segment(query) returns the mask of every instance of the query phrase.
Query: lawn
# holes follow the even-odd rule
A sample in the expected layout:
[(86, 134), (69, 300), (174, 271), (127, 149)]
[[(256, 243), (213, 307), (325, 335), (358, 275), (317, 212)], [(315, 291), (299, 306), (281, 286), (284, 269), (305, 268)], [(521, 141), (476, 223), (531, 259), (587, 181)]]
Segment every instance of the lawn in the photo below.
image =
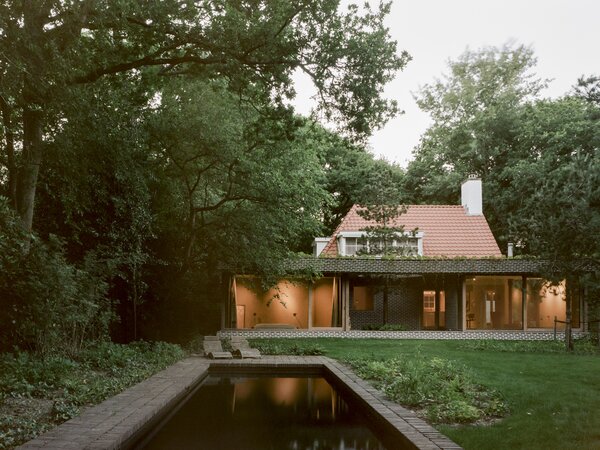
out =
[(467, 449), (600, 449), (600, 355), (567, 354), (557, 349), (555, 342), (530, 344), (508, 343), (486, 345), (464, 341), (324, 339), (294, 339), (298, 347), (319, 345), (327, 356), (342, 360), (358, 358), (383, 359), (415, 357), (419, 353), (427, 357), (437, 357), (457, 362), (467, 366), (479, 384), (498, 390), (511, 412), (506, 417), (492, 424), (455, 426), (435, 425), (439, 430)]

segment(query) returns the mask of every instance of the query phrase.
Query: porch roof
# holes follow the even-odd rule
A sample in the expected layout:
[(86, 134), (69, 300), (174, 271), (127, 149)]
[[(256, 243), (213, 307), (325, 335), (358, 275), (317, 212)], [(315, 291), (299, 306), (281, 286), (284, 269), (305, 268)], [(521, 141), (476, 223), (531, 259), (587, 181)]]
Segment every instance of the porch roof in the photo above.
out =
[(304, 257), (289, 261), (288, 267), (290, 271), (301, 271), (312, 270), (325, 273), (370, 274), (401, 274), (405, 275), (426, 274), (496, 274), (515, 275), (538, 274), (548, 261), (532, 259), (492, 258), (444, 258), (386, 259), (351, 257), (326, 258)]

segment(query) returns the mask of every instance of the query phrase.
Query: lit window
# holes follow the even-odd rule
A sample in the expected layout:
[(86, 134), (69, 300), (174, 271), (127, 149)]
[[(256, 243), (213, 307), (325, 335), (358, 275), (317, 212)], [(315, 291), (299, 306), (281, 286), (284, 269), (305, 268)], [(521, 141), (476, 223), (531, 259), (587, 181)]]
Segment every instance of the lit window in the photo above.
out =
[(423, 306), (424, 312), (435, 312), (435, 291), (424, 291), (423, 296)]
[(371, 287), (367, 286), (354, 286), (352, 292), (353, 295), (352, 302), (353, 309), (359, 311), (372, 311), (374, 308), (374, 304), (373, 291)]

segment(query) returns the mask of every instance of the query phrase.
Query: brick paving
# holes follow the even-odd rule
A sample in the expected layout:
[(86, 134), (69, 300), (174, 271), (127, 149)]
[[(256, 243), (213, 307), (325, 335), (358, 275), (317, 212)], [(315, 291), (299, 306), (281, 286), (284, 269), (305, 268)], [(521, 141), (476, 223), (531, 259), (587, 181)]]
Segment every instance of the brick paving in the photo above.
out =
[(23, 445), (18, 449), (114, 449), (127, 448), (139, 438), (147, 424), (157, 421), (186, 395), (194, 386), (211, 372), (250, 372), (254, 370), (287, 370), (320, 371), (334, 380), (335, 384), (363, 406), (365, 413), (395, 439), (402, 448), (423, 449), (461, 449), (458, 445), (440, 433), (409, 410), (397, 404), (385, 399), (383, 395), (341, 363), (326, 357), (318, 356), (266, 356), (261, 359), (239, 359), (215, 361), (199, 357), (190, 357), (175, 364), (144, 381), (92, 408), (52, 430)]

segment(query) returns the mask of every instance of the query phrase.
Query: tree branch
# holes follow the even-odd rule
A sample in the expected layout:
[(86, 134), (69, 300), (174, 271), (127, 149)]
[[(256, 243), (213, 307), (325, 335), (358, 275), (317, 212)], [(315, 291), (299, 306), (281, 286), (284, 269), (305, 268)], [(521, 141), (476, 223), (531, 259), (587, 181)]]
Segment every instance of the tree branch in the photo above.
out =
[(190, 63), (205, 65), (225, 63), (225, 59), (221, 57), (211, 57), (203, 58), (192, 55), (186, 55), (181, 57), (161, 58), (157, 58), (150, 56), (144, 57), (136, 60), (97, 69), (84, 75), (76, 77), (71, 81), (71, 84), (83, 84), (93, 82), (106, 75), (112, 75), (130, 70), (148, 66), (171, 65), (173, 66), (181, 64)]

